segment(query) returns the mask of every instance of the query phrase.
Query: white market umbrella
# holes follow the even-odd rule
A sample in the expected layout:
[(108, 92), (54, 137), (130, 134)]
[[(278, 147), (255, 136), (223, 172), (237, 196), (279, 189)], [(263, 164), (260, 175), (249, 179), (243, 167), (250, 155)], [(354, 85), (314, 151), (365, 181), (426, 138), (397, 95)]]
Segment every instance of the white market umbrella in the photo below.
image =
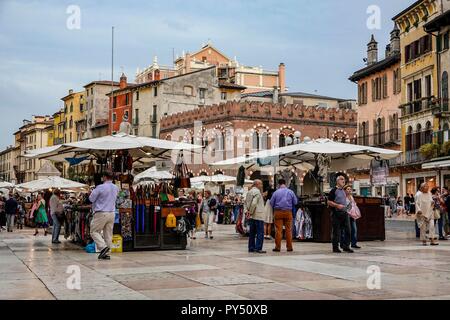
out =
[(200, 182), (205, 183), (219, 183), (236, 182), (236, 177), (229, 176), (221, 174), (216, 174), (218, 175), (208, 176), (204, 176), (204, 175), (196, 177), (190, 179), (192, 183), (196, 183)]
[(83, 184), (66, 179), (56, 176), (52, 176), (40, 179), (17, 185), (15, 187), (23, 191), (32, 192), (40, 191), (50, 189), (77, 190), (89, 189), (88, 185)]
[(135, 184), (141, 182), (141, 181), (152, 180), (169, 180), (173, 178), (173, 176), (170, 172), (166, 171), (158, 171), (156, 167), (157, 166), (155, 166), (135, 176), (134, 181)]
[(1, 181), (0, 183), (0, 187), (1, 189), (6, 188), (13, 188), (14, 186), (14, 184), (7, 182)]
[(159, 158), (170, 158), (172, 151), (184, 151), (182, 150), (192, 151), (201, 150), (203, 146), (180, 142), (145, 137), (141, 137), (121, 133), (113, 135), (70, 143), (61, 144), (61, 145), (26, 151), (24, 156), (28, 158), (51, 159), (69, 157), (74, 157), (75, 155), (98, 154), (106, 154), (107, 151), (128, 150), (133, 157), (144, 158), (144, 157)]
[(319, 139), (283, 147), (271, 149), (253, 153), (249, 155), (217, 162), (211, 165), (218, 168), (238, 168), (242, 165), (248, 169), (254, 167), (267, 167), (276, 166), (277, 168), (296, 167), (303, 166), (306, 168), (313, 168), (315, 161), (317, 155), (325, 155), (330, 157), (331, 161), (331, 170), (337, 171), (367, 166), (373, 158), (387, 160), (396, 158), (400, 153), (400, 151), (348, 144), (336, 142), (328, 139)]

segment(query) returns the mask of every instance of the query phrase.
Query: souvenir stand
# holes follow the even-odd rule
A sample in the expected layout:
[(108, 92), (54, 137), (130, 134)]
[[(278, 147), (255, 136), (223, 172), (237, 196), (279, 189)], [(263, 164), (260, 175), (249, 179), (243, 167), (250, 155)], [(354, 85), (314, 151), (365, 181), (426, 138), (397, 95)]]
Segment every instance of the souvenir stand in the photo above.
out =
[[(398, 151), (335, 142), (328, 139), (307, 140), (301, 143), (253, 153), (248, 155), (215, 163), (211, 166), (216, 168), (227, 169), (236, 169), (242, 166), (246, 169), (254, 170), (273, 167), (274, 175), (287, 168), (294, 168), (303, 171), (305, 175), (303, 192), (298, 206), (293, 213), (294, 219), (294, 238), (307, 238), (311, 241), (318, 242), (331, 242), (331, 225), (330, 212), (326, 202), (326, 195), (323, 191), (326, 178), (332, 173), (336, 173), (355, 168), (367, 167), (372, 159), (385, 160), (393, 159), (400, 155)], [(376, 240), (385, 240), (384, 214), (381, 204), (381, 199), (375, 198), (354, 197), (363, 216), (357, 221), (359, 241)], [(305, 182), (310, 177), (312, 187), (308, 189)], [(305, 230), (306, 222), (309, 230)]]
[[(49, 199), (54, 189), (60, 189), (63, 193), (72, 192), (77, 192), (81, 194), (88, 192), (90, 186), (62, 178), (58, 176), (50, 176), (43, 178), (17, 185), (16, 188), (18, 191), (31, 193), (42, 192), (44, 193), (44, 199), (47, 205), (46, 211), (49, 212), (48, 207)], [(64, 201), (65, 217), (63, 224), (65, 228), (65, 237), (66, 239), (73, 234), (72, 241), (81, 243), (88, 240), (86, 239), (90, 234), (85, 232), (85, 225), (89, 226), (90, 224), (87, 220), (89, 219), (88, 212), (82, 213), (73, 209), (72, 205), (73, 201), (69, 200), (70, 201)], [(32, 227), (34, 227), (34, 222), (29, 218), (33, 203), (29, 202), (25, 204), (25, 209), (27, 213), (25, 221), (25, 225)], [(50, 221), (50, 216), (48, 213), (49, 223)]]
[[(188, 151), (192, 152), (203, 147), (184, 143), (120, 134), (109, 136), (56, 146), (28, 152), (25, 157), (45, 159), (78, 158), (92, 156), (96, 159), (96, 166), (88, 170), (90, 180), (99, 185), (102, 174), (105, 170), (114, 172), (115, 178), (114, 182), (119, 188), (119, 192), (114, 230), (115, 239), (120, 238), (122, 251), (143, 250), (147, 249), (151, 250), (186, 249), (186, 226), (184, 218), (186, 211), (181, 202), (174, 200), (179, 187), (189, 187), (187, 175), (187, 168), (182, 159), (182, 151)], [(159, 160), (166, 160), (176, 157), (178, 160), (174, 168), (175, 176), (171, 182), (133, 186), (134, 177), (131, 173), (135, 165), (143, 166)], [(90, 209), (88, 204), (82, 203), (76, 210)]]

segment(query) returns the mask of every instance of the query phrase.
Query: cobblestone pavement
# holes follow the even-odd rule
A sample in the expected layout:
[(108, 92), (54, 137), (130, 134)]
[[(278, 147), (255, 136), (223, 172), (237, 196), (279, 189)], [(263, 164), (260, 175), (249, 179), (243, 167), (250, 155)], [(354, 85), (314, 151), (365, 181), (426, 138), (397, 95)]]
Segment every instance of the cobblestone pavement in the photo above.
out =
[[(305, 243), (295, 242), (292, 254), (285, 251), (272, 253), (273, 241), (265, 241), (266, 255), (247, 253), (247, 240), (234, 233), (234, 226), (219, 226), (214, 239), (210, 240), (200, 237), (190, 242), (188, 249), (183, 251), (153, 251), (112, 254), (110, 261), (99, 261), (96, 254), (87, 254), (79, 247), (66, 241), (59, 245), (52, 245), (50, 236), (33, 236), (33, 230), (16, 231), (12, 233), (0, 232), (0, 299), (184, 299), (281, 299), (285, 300), (296, 299), (450, 299), (450, 241), (441, 241), (438, 247), (424, 247), (415, 238), (413, 221), (387, 221), (387, 241), (365, 242), (360, 244), (363, 248), (352, 254), (332, 254), (330, 244)], [(368, 289), (367, 280), (370, 275), (366, 272), (371, 265), (381, 269), (381, 289)], [(81, 289), (68, 289), (67, 283), (71, 284), (71, 274), (67, 272), (69, 266), (78, 266), (81, 273)]]

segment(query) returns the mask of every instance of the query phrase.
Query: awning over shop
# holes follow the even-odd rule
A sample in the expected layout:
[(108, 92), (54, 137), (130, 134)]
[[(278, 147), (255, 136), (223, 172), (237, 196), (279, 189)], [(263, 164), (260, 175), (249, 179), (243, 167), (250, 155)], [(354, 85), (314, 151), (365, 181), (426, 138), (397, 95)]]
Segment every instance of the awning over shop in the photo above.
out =
[(435, 161), (427, 163), (425, 163), (422, 165), (422, 169), (433, 169), (446, 168), (450, 168), (450, 159), (446, 159), (446, 160)]

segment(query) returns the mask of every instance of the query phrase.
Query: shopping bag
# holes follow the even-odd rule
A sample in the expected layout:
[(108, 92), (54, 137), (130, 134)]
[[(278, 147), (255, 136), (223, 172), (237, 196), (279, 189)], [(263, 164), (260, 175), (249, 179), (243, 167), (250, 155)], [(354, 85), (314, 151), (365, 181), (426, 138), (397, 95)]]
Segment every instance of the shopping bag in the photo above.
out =
[(85, 248), (85, 251), (88, 253), (96, 253), (96, 246), (95, 242), (94, 242), (87, 244)]
[(201, 221), (200, 214), (197, 214), (196, 217), (195, 223), (195, 227), (198, 231), (201, 227), (202, 223)]

